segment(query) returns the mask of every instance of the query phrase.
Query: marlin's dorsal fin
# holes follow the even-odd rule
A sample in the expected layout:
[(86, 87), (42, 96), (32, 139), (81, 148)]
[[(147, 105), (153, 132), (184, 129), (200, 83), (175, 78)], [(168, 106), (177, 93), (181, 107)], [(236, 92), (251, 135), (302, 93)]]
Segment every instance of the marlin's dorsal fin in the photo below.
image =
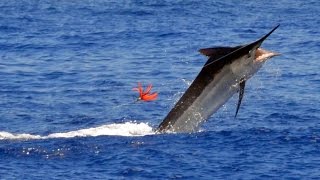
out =
[(239, 89), (240, 87), (239, 94), (239, 98), (236, 111), (235, 117), (235, 119), (237, 115), (241, 104), (242, 99), (244, 94), (245, 84), (245, 82), (247, 81), (244, 80), (240, 81)]
[(210, 48), (204, 48), (199, 50), (200, 53), (206, 56), (210, 57), (215, 56), (219, 56), (227, 54), (233, 51), (234, 51), (234, 47), (214, 47)]
[(238, 46), (234, 47), (220, 47), (204, 48), (199, 50), (200, 53), (208, 57), (209, 57), (208, 62), (207, 60), (206, 65), (210, 63), (212, 63), (224, 56), (225, 56), (240, 48), (242, 46)]

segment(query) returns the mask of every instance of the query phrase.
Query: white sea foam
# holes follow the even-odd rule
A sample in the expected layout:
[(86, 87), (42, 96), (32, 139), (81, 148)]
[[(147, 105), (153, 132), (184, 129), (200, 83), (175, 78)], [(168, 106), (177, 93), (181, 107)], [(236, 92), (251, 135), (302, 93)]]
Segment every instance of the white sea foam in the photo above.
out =
[(24, 134), (26, 133), (20, 134), (14, 134), (7, 132), (0, 131), (0, 140), (9, 139), (39, 139), (44, 138), (38, 135)]
[(0, 130), (0, 140), (9, 139), (14, 139), (18, 140), (21, 139), (39, 139), (60, 138), (65, 138), (82, 137), (107, 136), (107, 135), (112, 136), (142, 136), (155, 134), (155, 133), (152, 128), (152, 127), (145, 123), (125, 122), (127, 123), (115, 124), (103, 125), (98, 127), (83, 129), (67, 132), (55, 133), (44, 136), (28, 134), (22, 133), (24, 134), (15, 134), (7, 132), (2, 131), (2, 133)]

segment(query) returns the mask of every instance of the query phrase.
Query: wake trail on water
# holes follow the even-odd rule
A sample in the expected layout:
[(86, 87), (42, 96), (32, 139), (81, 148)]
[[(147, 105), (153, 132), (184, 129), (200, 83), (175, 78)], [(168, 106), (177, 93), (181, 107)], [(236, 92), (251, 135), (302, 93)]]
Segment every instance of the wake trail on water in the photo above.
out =
[(53, 133), (46, 136), (27, 134), (25, 133), (17, 134), (9, 133), (11, 132), (0, 131), (0, 140), (13, 140), (36, 139), (41, 139), (62, 138), (85, 137), (108, 136), (139, 136), (152, 135), (156, 133), (153, 129), (152, 127), (145, 123), (126, 122), (124, 123), (117, 123), (99, 126), (97, 127), (77, 130), (73, 131), (57, 133)]

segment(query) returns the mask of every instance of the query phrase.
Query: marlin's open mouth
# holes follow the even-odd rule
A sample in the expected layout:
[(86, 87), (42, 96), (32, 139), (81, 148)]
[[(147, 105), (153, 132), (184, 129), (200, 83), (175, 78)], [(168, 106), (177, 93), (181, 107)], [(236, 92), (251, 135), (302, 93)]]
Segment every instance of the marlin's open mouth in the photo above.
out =
[(280, 55), (280, 53), (273, 52), (260, 48), (259, 47), (256, 51), (255, 56), (255, 61), (262, 61), (262, 62), (267, 60), (268, 59), (273, 57), (276, 56)]

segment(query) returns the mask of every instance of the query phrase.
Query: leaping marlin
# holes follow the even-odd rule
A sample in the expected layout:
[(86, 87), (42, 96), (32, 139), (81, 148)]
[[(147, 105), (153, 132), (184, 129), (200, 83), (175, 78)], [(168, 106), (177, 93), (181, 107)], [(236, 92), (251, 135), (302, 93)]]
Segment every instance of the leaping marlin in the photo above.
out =
[(256, 73), (262, 66), (266, 60), (280, 54), (265, 50), (260, 47), (264, 40), (274, 31), (280, 26), (278, 25), (267, 34), (253, 43), (232, 47), (220, 47), (200, 49), (199, 52), (203, 54), (209, 58), (196, 78), (184, 94), (171, 110), (157, 129), (158, 132), (192, 132), (197, 131), (200, 125), (204, 122), (224, 104), (231, 98), (234, 93), (239, 92), (239, 99), (235, 116), (237, 116), (244, 93), (245, 85), (246, 81)]

